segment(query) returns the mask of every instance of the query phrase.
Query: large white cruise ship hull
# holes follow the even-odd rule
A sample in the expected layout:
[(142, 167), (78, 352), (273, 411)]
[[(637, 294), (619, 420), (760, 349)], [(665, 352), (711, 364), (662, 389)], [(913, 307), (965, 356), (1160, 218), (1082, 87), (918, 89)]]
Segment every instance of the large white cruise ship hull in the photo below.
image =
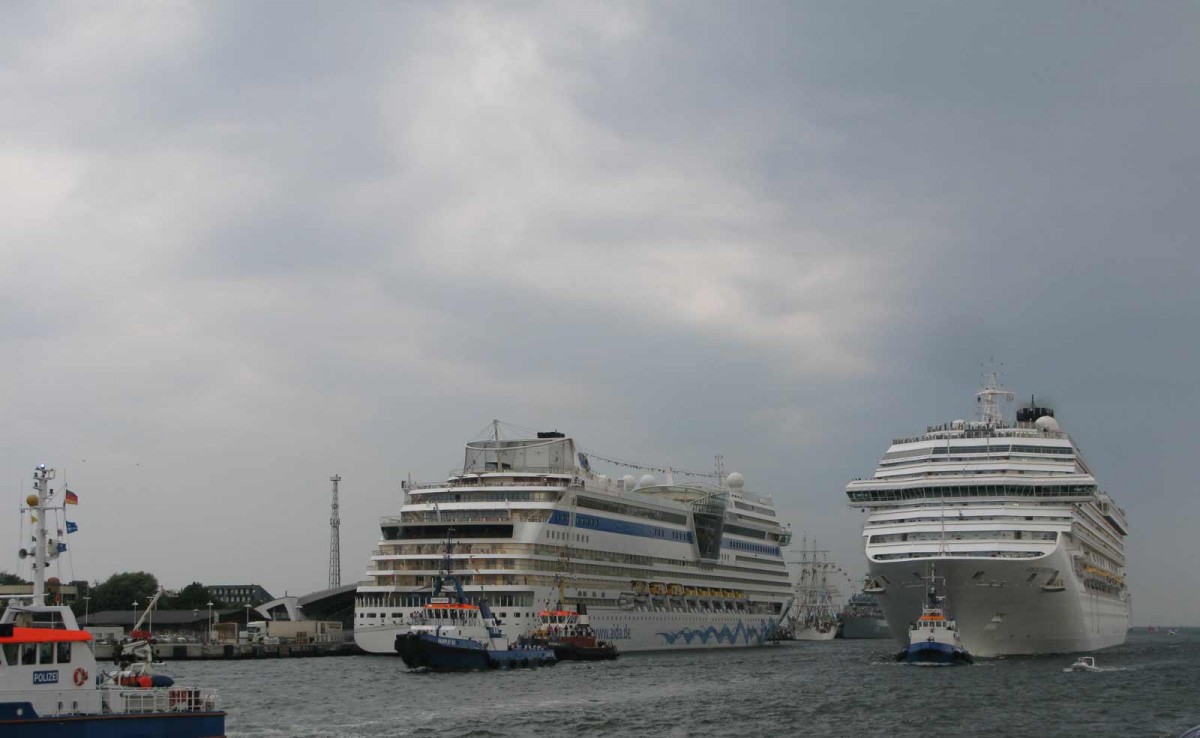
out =
[(976, 657), (991, 657), (1014, 654), (1066, 653), (1095, 651), (1124, 643), (1129, 623), (1129, 604), (1119, 597), (1088, 591), (1076, 578), (1065, 576), (1061, 588), (1046, 586), (1048, 571), (1071, 572), (1070, 553), (1061, 547), (1047, 556), (1034, 559), (943, 557), (868, 562), (872, 577), (885, 588), (878, 598), (893, 634), (901, 634), (896, 642), (907, 646), (908, 625), (920, 615), (925, 594), (924, 578), (930, 563), (935, 561), (938, 577), (945, 577), (946, 604), (957, 621), (964, 648)]
[[(630, 611), (612, 608), (591, 607), (589, 611), (590, 620), (600, 640), (613, 642), (621, 653), (758, 646), (767, 642), (778, 623), (770, 617), (744, 613), (706, 613)], [(356, 643), (366, 653), (395, 655), (394, 645), (396, 636), (408, 632), (406, 624), (356, 628), (354, 636)], [(508, 640), (514, 642), (528, 629), (507, 623), (502, 629)]]

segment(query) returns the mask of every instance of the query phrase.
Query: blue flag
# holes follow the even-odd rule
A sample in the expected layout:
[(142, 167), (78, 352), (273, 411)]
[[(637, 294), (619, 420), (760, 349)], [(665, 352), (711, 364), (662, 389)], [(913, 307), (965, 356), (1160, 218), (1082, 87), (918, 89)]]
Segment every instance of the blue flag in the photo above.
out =
[(62, 553), (67, 551), (67, 545), (64, 543), (59, 543), (58, 542), (57, 547), (58, 552)]
[(70, 521), (66, 521), (66, 533), (70, 534), (75, 532), (79, 529), (75, 522)]

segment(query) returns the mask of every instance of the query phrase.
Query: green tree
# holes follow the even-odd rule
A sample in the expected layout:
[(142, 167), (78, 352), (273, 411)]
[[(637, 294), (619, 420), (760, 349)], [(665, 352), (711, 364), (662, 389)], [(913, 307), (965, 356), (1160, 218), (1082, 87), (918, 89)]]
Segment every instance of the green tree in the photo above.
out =
[(203, 584), (198, 582), (194, 582), (181, 589), (175, 597), (171, 598), (169, 602), (165, 607), (172, 609), (188, 610), (193, 609), (205, 610), (209, 602), (213, 602), (214, 607), (224, 607), (223, 603), (213, 599)]
[(98, 612), (104, 610), (131, 610), (135, 601), (139, 603), (139, 611), (147, 605), (159, 588), (158, 582), (154, 575), (144, 572), (126, 572), (114, 574), (105, 581), (92, 588), (91, 612)]
[[(29, 584), (28, 581), (17, 575), (4, 571), (0, 571), (0, 585), (8, 585)], [(7, 609), (8, 599), (0, 600), (0, 613)]]

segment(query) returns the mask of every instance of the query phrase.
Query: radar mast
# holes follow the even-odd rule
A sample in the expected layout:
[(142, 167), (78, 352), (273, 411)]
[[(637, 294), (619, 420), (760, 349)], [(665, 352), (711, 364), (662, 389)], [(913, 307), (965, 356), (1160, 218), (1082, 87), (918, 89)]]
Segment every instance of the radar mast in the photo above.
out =
[(1003, 399), (1010, 402), (1014, 400), (1014, 393), (1000, 384), (996, 371), (992, 369), (982, 387), (976, 394), (980, 419), (987, 427), (993, 428), (1002, 426), (1004, 422), (1004, 416), (999, 406), (998, 400)]

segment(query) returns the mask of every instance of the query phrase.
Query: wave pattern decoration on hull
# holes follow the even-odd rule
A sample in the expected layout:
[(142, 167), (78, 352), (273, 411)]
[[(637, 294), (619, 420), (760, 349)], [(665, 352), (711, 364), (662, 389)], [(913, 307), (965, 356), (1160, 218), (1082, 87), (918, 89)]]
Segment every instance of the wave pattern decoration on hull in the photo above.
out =
[(721, 644), (735, 645), (740, 641), (747, 645), (764, 643), (770, 635), (774, 627), (772, 621), (766, 620), (759, 626), (747, 626), (740, 620), (732, 630), (727, 624), (718, 629), (712, 626), (701, 629), (686, 628), (673, 632), (657, 632), (667, 645), (674, 645), (682, 638), (685, 643), (689, 645), (696, 641), (707, 645), (711, 640)]

